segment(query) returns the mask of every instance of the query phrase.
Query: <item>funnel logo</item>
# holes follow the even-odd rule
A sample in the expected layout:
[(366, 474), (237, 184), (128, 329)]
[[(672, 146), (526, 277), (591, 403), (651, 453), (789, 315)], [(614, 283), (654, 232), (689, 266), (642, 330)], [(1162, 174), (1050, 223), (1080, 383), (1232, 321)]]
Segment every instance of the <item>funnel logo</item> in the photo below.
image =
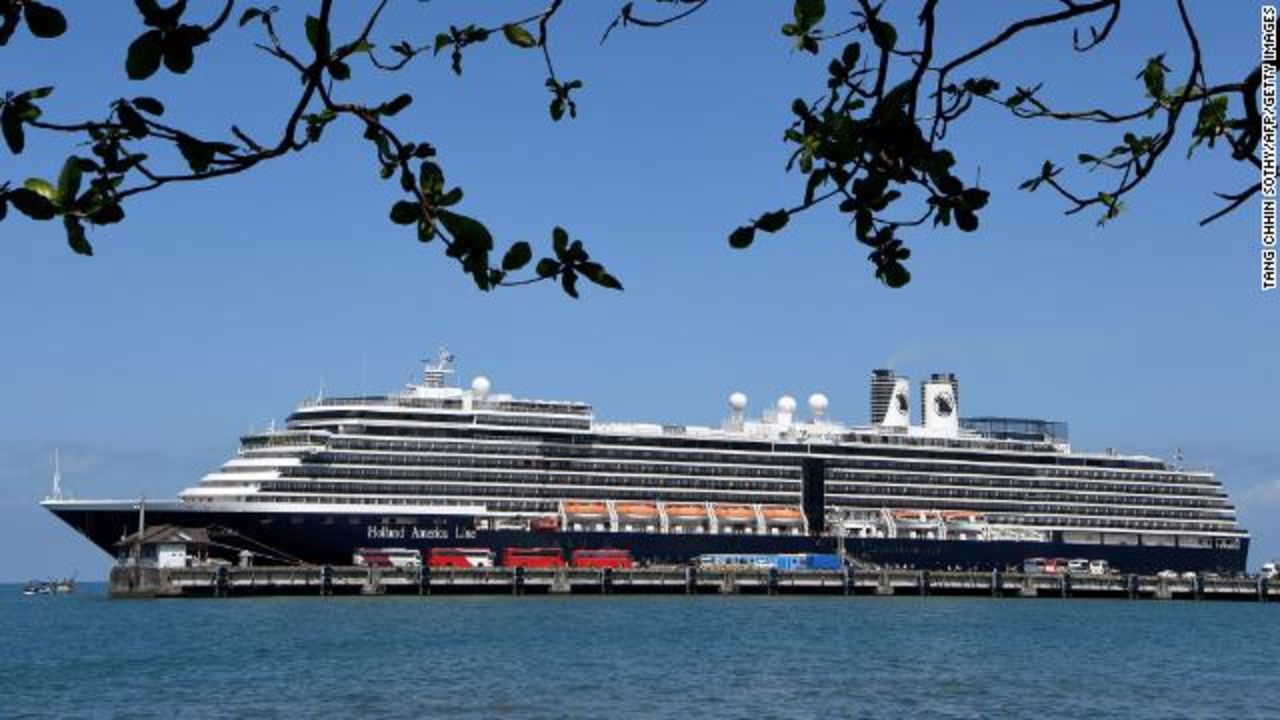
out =
[(908, 412), (909, 406), (907, 396), (903, 393), (897, 393), (895, 396), (896, 407), (899, 412), (904, 414)]
[(954, 408), (952, 399), (950, 393), (943, 392), (935, 396), (934, 403), (937, 414), (942, 417), (946, 417), (951, 415)]

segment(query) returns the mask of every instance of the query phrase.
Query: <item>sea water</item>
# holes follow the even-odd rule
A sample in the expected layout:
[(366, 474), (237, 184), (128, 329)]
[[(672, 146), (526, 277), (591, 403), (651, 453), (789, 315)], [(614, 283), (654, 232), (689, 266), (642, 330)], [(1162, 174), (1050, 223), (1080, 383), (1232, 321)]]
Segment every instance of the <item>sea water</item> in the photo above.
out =
[(1280, 603), (952, 598), (669, 596), (283, 598), (108, 600), (101, 585), (86, 585), (69, 597), (23, 597), (18, 586), (0, 586), (0, 717), (316, 717), (323, 716), (607, 718), (1075, 717), (1079, 718), (1280, 717)]

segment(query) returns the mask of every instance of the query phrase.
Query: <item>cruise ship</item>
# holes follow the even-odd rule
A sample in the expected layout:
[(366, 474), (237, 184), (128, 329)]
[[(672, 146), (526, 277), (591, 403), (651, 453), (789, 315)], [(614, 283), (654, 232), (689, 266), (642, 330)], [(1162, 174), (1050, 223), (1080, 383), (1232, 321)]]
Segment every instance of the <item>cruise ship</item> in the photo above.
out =
[(720, 427), (596, 421), (592, 406), (583, 402), (524, 399), (493, 391), (489, 378), (477, 377), (464, 389), (453, 382), (452, 356), (443, 351), (426, 363), (421, 380), (383, 396), (317, 397), (302, 402), (283, 427), (242, 437), (237, 455), (171, 500), (75, 500), (58, 490), (41, 504), (110, 555), (124, 536), (158, 523), (205, 530), (229, 560), (251, 554), (261, 563), (349, 564), (358, 548), (488, 548), (626, 549), (641, 563), (682, 563), (707, 553), (844, 553), (851, 562), (928, 569), (1008, 569), (1034, 557), (1104, 560), (1119, 572), (1244, 572), (1249, 541), (1222, 486), (1212, 473), (1142, 455), (1072, 450), (1064, 423), (1012, 418), (960, 417), (958, 379), (942, 372), (919, 383), (918, 422), (912, 422), (912, 382), (886, 369), (870, 373), (870, 423), (851, 427), (830, 418), (828, 398), (815, 392), (802, 412), (794, 398), (785, 395), (754, 416), (743, 393), (730, 394), (727, 417)]

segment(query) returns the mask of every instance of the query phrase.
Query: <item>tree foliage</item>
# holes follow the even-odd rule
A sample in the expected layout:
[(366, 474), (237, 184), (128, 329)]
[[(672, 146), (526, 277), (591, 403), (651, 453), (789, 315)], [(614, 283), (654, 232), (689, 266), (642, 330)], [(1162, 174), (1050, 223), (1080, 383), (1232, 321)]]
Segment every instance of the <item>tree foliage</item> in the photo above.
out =
[[(991, 105), (1022, 119), (1115, 125), (1120, 139), (1110, 148), (1077, 154), (1076, 162), (1102, 181), (1090, 191), (1074, 188), (1051, 158), (1020, 189), (1050, 189), (1066, 201), (1068, 215), (1096, 206), (1101, 224), (1119, 215), (1128, 196), (1151, 174), (1182, 128), (1190, 126), (1187, 153), (1224, 146), (1232, 159), (1258, 169), (1260, 65), (1236, 82), (1208, 83), (1196, 29), (1183, 0), (1171, 0), (1162, 7), (1177, 16), (1189, 47), (1189, 63), (1179, 74), (1162, 53), (1135, 65), (1143, 99), (1133, 110), (1055, 108), (1042, 84), (1005, 89), (998, 79), (972, 74), (969, 68), (1022, 33), (1070, 25), (1075, 52), (1087, 52), (1106, 42), (1120, 18), (1122, 0), (1059, 0), (1055, 11), (1024, 17), (951, 57), (939, 56), (938, 0), (915, 0), (915, 28), (899, 28), (887, 20), (886, 1), (850, 0), (834, 10), (825, 0), (793, 0), (779, 30), (802, 53), (827, 57), (823, 91), (794, 100), (783, 136), (791, 151), (786, 170), (804, 178), (797, 203), (761, 213), (728, 234), (731, 248), (748, 248), (760, 235), (782, 232), (793, 215), (826, 205), (847, 218), (855, 240), (866, 246), (877, 278), (892, 288), (910, 282), (904, 234), (917, 227), (948, 226), (975, 233), (990, 191), (960, 178), (961, 162), (947, 145), (948, 131), (977, 105)], [(50, 122), (40, 108), (54, 87), (8, 89), (0, 103), (0, 132), (10, 153), (21, 154), (34, 131), (74, 136), (77, 151), (65, 159), (54, 183), (40, 178), (0, 182), (0, 221), (11, 207), (35, 221), (61, 221), (71, 250), (92, 255), (85, 228), (119, 223), (130, 198), (178, 183), (204, 183), (299, 153), (331, 136), (340, 119), (354, 123), (377, 162), (380, 177), (398, 187), (387, 217), (424, 243), (436, 242), (482, 290), (551, 280), (576, 299), (580, 277), (602, 288), (621, 290), (623, 285), (562, 228), (553, 229), (549, 252), (536, 260), (528, 241), (510, 243), (500, 252), (484, 223), (459, 211), (463, 188), (449, 185), (434, 145), (395, 128), (395, 117), (415, 99), (410, 92), (360, 102), (344, 97), (344, 84), (357, 72), (398, 72), (420, 57), (446, 58), (454, 74), (463, 75), (465, 54), (497, 37), (513, 50), (535, 53), (544, 67), (552, 121), (576, 118), (582, 81), (558, 76), (550, 49), (551, 29), (567, 2), (552, 0), (542, 11), (491, 26), (455, 25), (418, 38), (390, 39), (378, 24), (388, 0), (374, 1), (360, 24), (344, 29), (333, 22), (333, 0), (265, 7), (220, 0), (207, 17), (184, 1), (134, 0), (140, 32), (121, 53), (125, 79), (141, 80), (162, 72), (184, 75), (198, 62), (201, 48), (235, 28), (256, 36), (255, 47), (289, 67), (301, 81), (277, 136), (259, 142), (230, 122), (226, 137), (202, 137), (165, 122), (162, 100), (123, 92), (98, 118), (74, 122)], [(0, 47), (23, 28), (36, 38), (54, 39), (66, 32), (68, 2), (0, 0)], [(711, 0), (624, 2), (600, 42), (620, 27), (657, 28), (683, 21), (711, 4)], [(1239, 207), (1262, 188), (1256, 182), (1240, 191), (1218, 194), (1225, 204), (1201, 222), (1206, 224)], [(288, 46), (276, 30), (285, 26), (302, 28), (306, 47)], [(164, 167), (162, 146), (176, 150), (186, 167)]]

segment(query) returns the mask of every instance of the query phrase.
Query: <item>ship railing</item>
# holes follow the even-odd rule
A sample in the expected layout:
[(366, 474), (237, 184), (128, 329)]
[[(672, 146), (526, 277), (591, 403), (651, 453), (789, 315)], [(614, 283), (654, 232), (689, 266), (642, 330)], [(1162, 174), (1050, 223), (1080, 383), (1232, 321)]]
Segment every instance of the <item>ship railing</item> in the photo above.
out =
[[(462, 410), (463, 400), (455, 398), (425, 398), (405, 396), (354, 396), (350, 397), (309, 398), (298, 404), (301, 409), (358, 405), (385, 407), (406, 407)], [(472, 410), (499, 410), (511, 412), (529, 412), (553, 414), (564, 414), (589, 417), (592, 411), (591, 406), (584, 403), (562, 402), (547, 402), (520, 400), (484, 400), (474, 399), (471, 405)]]

